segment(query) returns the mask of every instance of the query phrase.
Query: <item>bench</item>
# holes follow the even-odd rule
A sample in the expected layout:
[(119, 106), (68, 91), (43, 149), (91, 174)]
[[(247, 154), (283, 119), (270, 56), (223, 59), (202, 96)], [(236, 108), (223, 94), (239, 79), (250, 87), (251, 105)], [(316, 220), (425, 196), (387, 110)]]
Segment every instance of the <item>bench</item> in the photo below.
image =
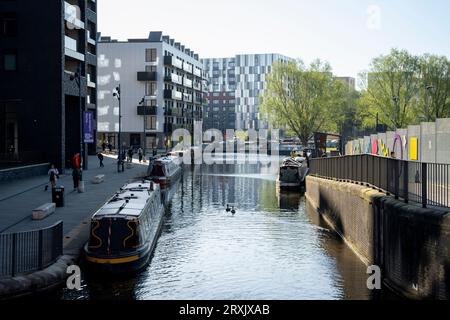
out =
[(92, 183), (95, 184), (99, 184), (103, 182), (104, 182), (105, 175), (103, 174), (99, 175), (98, 175), (94, 177), (93, 176)]
[(55, 212), (56, 208), (56, 204), (54, 203), (47, 203), (33, 210), (32, 215), (32, 219), (35, 220), (42, 220), (44, 219)]

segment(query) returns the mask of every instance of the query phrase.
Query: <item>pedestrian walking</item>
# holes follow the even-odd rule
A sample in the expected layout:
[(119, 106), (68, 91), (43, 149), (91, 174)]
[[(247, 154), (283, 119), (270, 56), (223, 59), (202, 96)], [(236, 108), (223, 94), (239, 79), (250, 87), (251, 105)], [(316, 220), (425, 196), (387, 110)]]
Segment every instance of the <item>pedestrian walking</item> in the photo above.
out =
[(133, 153), (133, 149), (131, 146), (128, 151), (128, 162), (132, 163), (130, 162), (132, 162)]
[(111, 153), (113, 149), (113, 147), (111, 143), (108, 143), (108, 148)]
[(143, 158), (143, 150), (141, 147), (138, 149), (138, 153), (139, 163), (141, 163)]
[(102, 151), (105, 152), (106, 148), (106, 144), (104, 141), (102, 144)]
[[(51, 167), (48, 172), (50, 184), (51, 184), (52, 188), (55, 188), (56, 186), (57, 181), (59, 177), (59, 172), (57, 168), (52, 164)], [(48, 185), (45, 186), (45, 191), (49, 190), (48, 189)]]
[(104, 166), (103, 162), (104, 158), (103, 154), (99, 152), (97, 155), (97, 156), (99, 160), (100, 166), (100, 168), (104, 167)]
[(81, 177), (80, 172), (78, 168), (73, 168), (72, 174), (73, 180), (74, 191), (75, 190), (77, 190), (79, 186), (80, 179)]

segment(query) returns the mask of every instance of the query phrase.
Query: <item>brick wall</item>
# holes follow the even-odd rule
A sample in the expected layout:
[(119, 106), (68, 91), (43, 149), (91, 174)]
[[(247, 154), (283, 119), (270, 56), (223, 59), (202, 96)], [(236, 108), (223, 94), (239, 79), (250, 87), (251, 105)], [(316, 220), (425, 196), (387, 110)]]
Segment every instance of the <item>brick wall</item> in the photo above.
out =
[(310, 175), (307, 179), (307, 199), (319, 212), (330, 225), (342, 236), (345, 241), (366, 265), (376, 264), (382, 269), (383, 282), (392, 289), (407, 297), (417, 299), (450, 299), (450, 226), (450, 214), (444, 210), (425, 209), (413, 204), (407, 204), (367, 187), (360, 185), (317, 178)]

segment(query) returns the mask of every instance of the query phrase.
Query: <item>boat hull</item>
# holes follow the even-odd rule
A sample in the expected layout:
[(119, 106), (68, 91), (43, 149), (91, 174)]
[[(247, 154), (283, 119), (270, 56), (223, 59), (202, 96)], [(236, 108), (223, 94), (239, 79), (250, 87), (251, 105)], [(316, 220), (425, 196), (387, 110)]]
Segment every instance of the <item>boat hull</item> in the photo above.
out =
[(164, 207), (161, 203), (158, 213), (158, 218), (151, 230), (152, 235), (146, 244), (135, 251), (122, 254), (108, 255), (107, 254), (90, 251), (87, 243), (83, 249), (83, 261), (88, 272), (103, 276), (137, 273), (147, 267), (150, 261), (162, 228), (164, 213)]

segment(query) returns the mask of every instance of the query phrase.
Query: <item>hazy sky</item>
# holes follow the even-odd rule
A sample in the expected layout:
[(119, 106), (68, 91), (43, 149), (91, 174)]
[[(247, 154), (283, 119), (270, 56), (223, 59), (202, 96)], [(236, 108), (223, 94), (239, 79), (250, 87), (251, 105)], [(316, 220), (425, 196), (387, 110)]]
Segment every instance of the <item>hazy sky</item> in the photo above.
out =
[(392, 47), (403, 48), (417, 54), (426, 52), (450, 56), (450, 1), (444, 0), (286, 0), (99, 0), (98, 5), (99, 32), (120, 40), (147, 37), (149, 31), (162, 31), (196, 52), (203, 58), (210, 57), (226, 57), (241, 53), (278, 53), (309, 62), (316, 58), (321, 58), (330, 62), (336, 74), (340, 76), (356, 76), (358, 72), (367, 68), (372, 58), (388, 52)]

